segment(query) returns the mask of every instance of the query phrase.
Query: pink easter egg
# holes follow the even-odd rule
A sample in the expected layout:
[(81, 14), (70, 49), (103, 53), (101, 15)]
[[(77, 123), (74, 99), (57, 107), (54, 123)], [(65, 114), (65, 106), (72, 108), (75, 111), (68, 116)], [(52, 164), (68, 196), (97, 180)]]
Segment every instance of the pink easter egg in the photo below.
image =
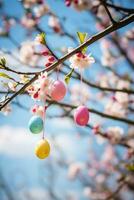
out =
[(86, 106), (79, 106), (76, 110), (74, 114), (74, 119), (76, 123), (77, 124), (81, 126), (83, 126), (87, 125), (87, 124), (89, 120), (89, 112)]
[(65, 84), (61, 81), (57, 80), (57, 82), (56, 80), (52, 86), (51, 93), (51, 98), (56, 101), (59, 101), (63, 99), (66, 93), (66, 89)]

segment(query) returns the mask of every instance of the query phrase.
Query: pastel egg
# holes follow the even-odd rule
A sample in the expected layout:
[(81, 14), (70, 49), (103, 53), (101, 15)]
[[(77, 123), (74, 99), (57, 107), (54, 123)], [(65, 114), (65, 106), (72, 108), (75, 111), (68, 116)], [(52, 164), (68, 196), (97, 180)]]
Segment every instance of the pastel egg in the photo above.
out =
[(43, 129), (43, 121), (41, 117), (37, 116), (33, 116), (30, 120), (28, 125), (31, 132), (35, 134), (36, 134), (40, 133)]
[(50, 146), (47, 140), (45, 139), (43, 139), (38, 142), (36, 147), (35, 148), (35, 152), (36, 156), (40, 159), (44, 159), (49, 156), (50, 152)]
[(66, 89), (65, 84), (61, 81), (57, 80), (57, 82), (56, 80), (52, 86), (51, 91), (51, 98), (56, 101), (61, 101), (64, 97), (66, 94)]
[(87, 107), (85, 106), (79, 106), (76, 110), (74, 114), (74, 120), (76, 123), (77, 124), (81, 126), (83, 126), (87, 125), (87, 124), (89, 120), (89, 112)]

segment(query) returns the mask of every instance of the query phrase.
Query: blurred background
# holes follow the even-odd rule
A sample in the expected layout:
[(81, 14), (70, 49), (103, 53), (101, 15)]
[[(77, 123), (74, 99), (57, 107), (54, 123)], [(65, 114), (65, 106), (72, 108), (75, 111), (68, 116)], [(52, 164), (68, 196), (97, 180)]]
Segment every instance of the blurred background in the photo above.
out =
[[(44, 160), (39, 160), (34, 154), (34, 149), (37, 141), (41, 139), (41, 135), (32, 135), (28, 129), (28, 122), (32, 115), (30, 111), (35, 102), (27, 95), (20, 94), (4, 111), (0, 113), (0, 200), (60, 200), (113, 199), (134, 200), (134, 193), (133, 195), (134, 185), (131, 179), (128, 185), (124, 185), (120, 182), (125, 176), (133, 178), (133, 171), (129, 170), (124, 166), (132, 160), (131, 149), (119, 144), (124, 137), (131, 136), (127, 142), (130, 146), (134, 147), (134, 130), (132, 126), (121, 121), (104, 118), (91, 112), (90, 115), (90, 122), (93, 128), (89, 127), (78, 127), (69, 116), (66, 110), (57, 105), (50, 106), (47, 111), (47, 117), (45, 123), (45, 134), (51, 145), (51, 153), (50, 157)], [(89, 37), (105, 28), (110, 22), (103, 8), (98, 8), (98, 1), (82, 1), (87, 3), (85, 7), (80, 7), (72, 3), (69, 7), (65, 5), (65, 0), (27, 1), (7, 0), (0, 0), (0, 57), (5, 57), (8, 66), (12, 69), (24, 72), (35, 71), (39, 71), (44, 68), (45, 58), (36, 58), (34, 54), (28, 46), (32, 44), (37, 33), (44, 31), (46, 34), (46, 39), (47, 43), (54, 53), (59, 57), (66, 53), (69, 47), (75, 48), (79, 43), (76, 32), (87, 32)], [(103, 87), (123, 88), (118, 86), (122, 84), (126, 89), (133, 89), (133, 76), (134, 52), (133, 39), (134, 35), (133, 28), (133, 23), (114, 33), (96, 42), (88, 48), (88, 53), (91, 53), (97, 62), (83, 72), (83, 79)], [(119, 101), (122, 107), (116, 106), (112, 109), (112, 104), (117, 92), (108, 92), (92, 87), (87, 83), (83, 81), (82, 89), (80, 91), (80, 82), (78, 77), (71, 79), (68, 88), (68, 92), (63, 102), (79, 105), (81, 95), (85, 104), (89, 107), (108, 114), (123, 118), (133, 119), (134, 101), (134, 96), (129, 94), (129, 99), (125, 96), (118, 97), (128, 99), (123, 104)], [(8, 85), (9, 81), (0, 77), (0, 98), (10, 90), (13, 91), (12, 84)], [(107, 1), (111, 4), (114, 3), (120, 6), (130, 8), (134, 7), (134, 2), (131, 0), (125, 1), (120, 0), (116, 1)], [(120, 19), (127, 14), (120, 12), (109, 7), (116, 21)], [(96, 128), (102, 128), (104, 135), (105, 133), (114, 134), (108, 139), (95, 133)], [(71, 70), (67, 67), (63, 67), (60, 74), (61, 80)], [(8, 74), (20, 81), (18, 75), (8, 71)], [(108, 198), (114, 191), (118, 193), (114, 197)], [(56, 73), (52, 72), (51, 78), (56, 79)], [(112, 127), (112, 131), (107, 131)], [(75, 111), (71, 110), (71, 114)]]

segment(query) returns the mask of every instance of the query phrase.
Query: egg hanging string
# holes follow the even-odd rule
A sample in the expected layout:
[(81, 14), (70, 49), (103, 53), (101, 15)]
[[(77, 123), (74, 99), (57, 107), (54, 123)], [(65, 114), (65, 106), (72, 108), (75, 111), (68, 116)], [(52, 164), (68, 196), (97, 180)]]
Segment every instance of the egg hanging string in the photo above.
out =
[[(82, 91), (82, 87), (83, 87), (83, 80), (82, 81), (83, 69), (80, 69), (80, 91)], [(82, 98), (82, 95), (80, 94), (80, 104), (82, 104), (83, 105), (83, 98)], [(80, 92), (81, 93), (81, 92)]]
[(44, 141), (45, 135), (45, 122), (46, 112), (47, 106), (45, 106), (46, 102), (46, 100), (44, 100), (43, 105), (44, 103), (43, 107), (44, 105), (43, 118), (43, 129), (42, 138)]
[(61, 65), (58, 65), (56, 69), (57, 80), (59, 80), (59, 73)]

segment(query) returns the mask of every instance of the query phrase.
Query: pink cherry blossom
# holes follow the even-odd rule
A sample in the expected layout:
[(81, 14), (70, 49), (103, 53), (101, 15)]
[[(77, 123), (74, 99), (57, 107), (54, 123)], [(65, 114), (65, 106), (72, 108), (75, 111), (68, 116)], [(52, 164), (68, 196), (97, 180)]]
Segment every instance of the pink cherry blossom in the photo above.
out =
[(114, 127), (108, 127), (106, 132), (107, 132), (108, 137), (109, 137), (111, 142), (114, 144), (118, 143), (122, 136), (123, 136), (124, 132), (124, 131), (121, 127), (117, 126), (112, 126)]
[(35, 55), (34, 44), (34, 42), (30, 41), (25, 41), (27, 42), (23, 42), (21, 45), (20, 52), (20, 59), (23, 63), (28, 64), (32, 66), (35, 66), (37, 64), (39, 57), (38, 55)]
[[(95, 62), (95, 59), (90, 55), (92, 54), (85, 54), (78, 52), (80, 53), (77, 53), (70, 58), (69, 60), (71, 64), (70, 67), (73, 68), (84, 69), (88, 67), (93, 63)], [(68, 52), (70, 52), (74, 49), (70, 48), (69, 47)]]
[(35, 105), (34, 106), (32, 109), (32, 113), (41, 117), (42, 119), (44, 117), (45, 113), (45, 108), (43, 106)]

